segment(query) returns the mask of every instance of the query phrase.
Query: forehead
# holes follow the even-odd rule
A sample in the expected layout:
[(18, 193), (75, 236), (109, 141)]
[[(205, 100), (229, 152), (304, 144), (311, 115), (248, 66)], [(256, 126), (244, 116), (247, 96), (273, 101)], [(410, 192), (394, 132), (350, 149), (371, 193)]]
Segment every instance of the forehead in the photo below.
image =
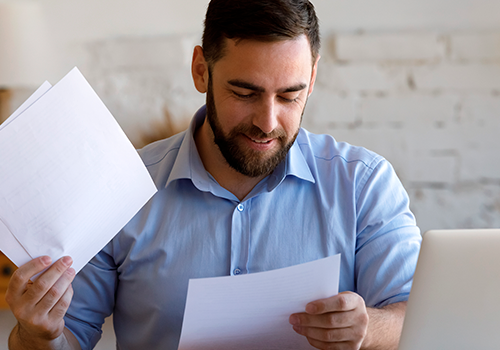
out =
[(309, 83), (312, 71), (312, 55), (308, 39), (304, 34), (294, 39), (274, 41), (262, 41), (250, 39), (237, 40), (227, 39), (225, 45), (224, 56), (213, 65), (213, 72), (214, 80), (219, 79), (238, 79), (262, 86), (268, 85), (269, 87), (291, 83)]

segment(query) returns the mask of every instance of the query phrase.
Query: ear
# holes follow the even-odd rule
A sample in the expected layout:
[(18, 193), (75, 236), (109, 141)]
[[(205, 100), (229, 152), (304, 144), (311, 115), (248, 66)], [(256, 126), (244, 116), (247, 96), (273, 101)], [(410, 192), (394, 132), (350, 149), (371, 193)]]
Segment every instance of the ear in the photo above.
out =
[(314, 64), (312, 72), (310, 85), (308, 93), (308, 97), (313, 91), (314, 85), (316, 80), (317, 74), (318, 63), (321, 57), (320, 57), (319, 53), (318, 56), (315, 63)]
[(192, 75), (195, 87), (201, 93), (206, 93), (208, 86), (209, 73), (208, 75), (208, 64), (205, 60), (203, 50), (201, 46), (196, 46), (194, 49), (192, 61)]

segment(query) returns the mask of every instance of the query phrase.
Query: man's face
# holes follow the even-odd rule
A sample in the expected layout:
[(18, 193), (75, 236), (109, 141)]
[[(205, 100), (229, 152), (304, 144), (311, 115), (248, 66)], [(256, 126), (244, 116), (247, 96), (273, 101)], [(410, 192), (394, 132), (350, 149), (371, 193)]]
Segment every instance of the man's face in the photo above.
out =
[(233, 40), (227, 40), (225, 56), (214, 64), (210, 73), (207, 90), (207, 118), (213, 132), (214, 140), (228, 164), (239, 172), (251, 178), (269, 174), (286, 156), (298, 133), (303, 112), (309, 94), (312, 89), (311, 82), (313, 70), (311, 53), (309, 43), (304, 35), (294, 40), (271, 42), (263, 42), (251, 40), (242, 40), (237, 43)]

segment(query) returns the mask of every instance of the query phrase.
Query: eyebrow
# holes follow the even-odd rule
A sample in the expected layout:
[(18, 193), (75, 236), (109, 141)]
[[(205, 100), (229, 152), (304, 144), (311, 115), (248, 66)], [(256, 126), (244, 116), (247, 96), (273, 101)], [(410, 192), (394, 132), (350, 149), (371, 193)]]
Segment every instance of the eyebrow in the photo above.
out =
[[(251, 83), (236, 79), (232, 80), (229, 80), (228, 83), (229, 84), (233, 86), (258, 92), (265, 92), (264, 88)], [(276, 92), (281, 93), (295, 92), (303, 90), (308, 86), (304, 83), (301, 83), (288, 87), (280, 89)]]

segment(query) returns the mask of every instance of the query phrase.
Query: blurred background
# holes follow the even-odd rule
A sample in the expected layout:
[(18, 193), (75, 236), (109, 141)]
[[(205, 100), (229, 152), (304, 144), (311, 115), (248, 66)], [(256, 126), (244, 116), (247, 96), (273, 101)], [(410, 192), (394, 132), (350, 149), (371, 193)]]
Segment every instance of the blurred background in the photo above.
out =
[[(483, 228), (500, 226), (500, 0), (314, 0), (320, 21), (323, 44), (316, 88), (307, 105), (303, 126), (315, 133), (329, 133), (339, 140), (366, 147), (383, 155), (392, 163), (411, 198), (411, 205), (422, 231), (440, 228)], [(157, 138), (183, 130), (193, 114), (204, 102), (204, 97), (195, 90), (191, 80), (190, 65), (193, 47), (200, 43), (207, 0), (38, 0), (0, 0), (0, 121), (8, 116), (46, 79), (54, 85), (75, 65), (79, 68), (118, 121), (132, 142), (138, 148)], [(12, 317), (0, 312), (0, 330), (11, 328)], [(4, 345), (6, 336), (0, 332), (0, 350)]]

